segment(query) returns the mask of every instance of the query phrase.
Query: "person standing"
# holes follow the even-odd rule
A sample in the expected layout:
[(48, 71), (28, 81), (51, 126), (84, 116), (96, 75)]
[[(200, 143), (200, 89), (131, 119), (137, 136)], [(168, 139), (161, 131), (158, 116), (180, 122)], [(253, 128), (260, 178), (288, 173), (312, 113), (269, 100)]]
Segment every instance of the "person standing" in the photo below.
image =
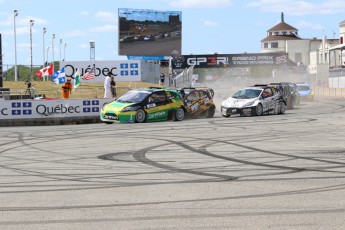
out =
[(111, 93), (113, 98), (115, 98), (117, 96), (116, 91), (116, 83), (114, 79), (114, 76), (111, 76), (111, 83), (110, 81), (111, 89)]
[(111, 90), (111, 76), (112, 76), (114, 75), (110, 72), (109, 72), (104, 81), (104, 98), (110, 98), (112, 97)]
[(173, 78), (171, 74), (169, 74), (169, 86), (173, 86)]
[(62, 96), (64, 99), (68, 99), (69, 98), (72, 91), (72, 87), (71, 78), (67, 78), (67, 80), (62, 87), (61, 94), (62, 92)]
[(162, 73), (161, 72), (160, 79), (160, 85), (164, 85), (165, 77), (166, 76)]

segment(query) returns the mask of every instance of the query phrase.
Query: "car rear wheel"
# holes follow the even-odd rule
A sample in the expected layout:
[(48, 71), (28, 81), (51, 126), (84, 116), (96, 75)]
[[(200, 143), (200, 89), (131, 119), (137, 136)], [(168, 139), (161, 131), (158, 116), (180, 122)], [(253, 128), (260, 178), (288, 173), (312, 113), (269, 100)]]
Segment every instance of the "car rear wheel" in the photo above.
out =
[(184, 119), (185, 113), (183, 109), (181, 108), (178, 109), (173, 112), (173, 120), (176, 121), (182, 121)]
[(146, 119), (146, 114), (144, 110), (140, 109), (138, 110), (137, 110), (135, 118), (135, 120), (137, 123), (141, 123), (145, 121)]
[(260, 116), (263, 115), (263, 108), (261, 104), (258, 104), (256, 107), (256, 108), (255, 112), (256, 116)]
[(280, 109), (279, 114), (285, 114), (286, 108), (286, 106), (284, 102), (280, 102), (280, 107), (279, 105)]
[(214, 117), (215, 111), (215, 107), (213, 106), (209, 108), (206, 113), (206, 118), (210, 118)]
[(276, 115), (280, 113), (280, 102), (277, 102), (274, 108), (274, 114)]

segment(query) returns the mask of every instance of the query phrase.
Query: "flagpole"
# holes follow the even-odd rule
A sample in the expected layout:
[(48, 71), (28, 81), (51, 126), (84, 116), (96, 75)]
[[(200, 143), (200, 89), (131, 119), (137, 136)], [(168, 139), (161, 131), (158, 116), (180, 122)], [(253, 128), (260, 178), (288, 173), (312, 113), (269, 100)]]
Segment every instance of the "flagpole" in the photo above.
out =
[(94, 72), (94, 79), (93, 77), (94, 88), (96, 88), (96, 96), (93, 96), (97, 98), (98, 97), (97, 90), (98, 89), (95, 82), (96, 74), (96, 72), (95, 63), (93, 64)]

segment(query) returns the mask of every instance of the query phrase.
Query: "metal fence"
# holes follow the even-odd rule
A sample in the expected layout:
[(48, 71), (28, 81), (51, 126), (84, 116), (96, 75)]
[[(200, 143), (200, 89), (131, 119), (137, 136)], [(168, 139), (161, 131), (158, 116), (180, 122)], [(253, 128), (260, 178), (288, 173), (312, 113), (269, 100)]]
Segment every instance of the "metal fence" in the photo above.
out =
[(174, 81), (175, 87), (190, 87), (192, 84), (192, 78), (194, 66), (190, 66), (192, 67), (187, 68), (182, 72), (175, 76)]

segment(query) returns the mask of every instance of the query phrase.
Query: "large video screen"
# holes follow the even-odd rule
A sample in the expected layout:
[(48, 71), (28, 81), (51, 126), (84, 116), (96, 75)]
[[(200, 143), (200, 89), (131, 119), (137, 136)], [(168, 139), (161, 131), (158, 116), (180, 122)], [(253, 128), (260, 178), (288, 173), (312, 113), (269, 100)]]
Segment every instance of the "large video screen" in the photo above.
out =
[(119, 20), (119, 38), (118, 42), (119, 46), (119, 55), (138, 56), (168, 56), (181, 55), (182, 39), (182, 12), (178, 11), (161, 11), (157, 10), (141, 9), (119, 8), (118, 12)]

